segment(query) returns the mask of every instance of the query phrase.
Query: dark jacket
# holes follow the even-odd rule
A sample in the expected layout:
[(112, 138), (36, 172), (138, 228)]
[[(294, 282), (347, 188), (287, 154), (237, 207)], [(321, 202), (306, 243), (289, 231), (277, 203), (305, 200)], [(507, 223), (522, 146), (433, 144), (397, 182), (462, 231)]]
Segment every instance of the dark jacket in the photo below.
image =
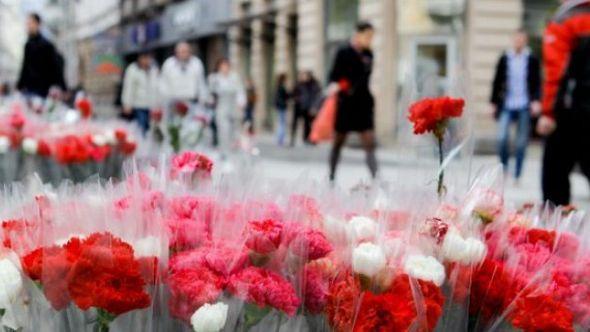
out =
[(288, 98), (289, 100), (289, 94), (285, 86), (283, 85), (282, 85), (277, 88), (274, 103), (275, 101), (275, 106), (277, 109), (284, 110), (287, 108)]
[(570, 109), (590, 116), (590, 70), (590, 35), (590, 3), (586, 1), (571, 1), (565, 3), (553, 19), (548, 25), (544, 35), (543, 52), (545, 78), (543, 92), (543, 111), (544, 115), (557, 117), (561, 111)]
[(42, 97), (46, 97), (51, 86), (58, 86), (65, 90), (65, 83), (63, 73), (64, 64), (63, 59), (51, 42), (39, 34), (34, 36), (30, 36), (25, 45), (24, 58), (19, 79), (16, 87), (23, 92), (35, 94)]
[(340, 133), (355, 132), (362, 132), (374, 129), (374, 100), (369, 88), (369, 84), (372, 71), (373, 61), (373, 55), (370, 50), (358, 51), (349, 44), (338, 51), (335, 59), (333, 68), (330, 74), (330, 82), (339, 82), (341, 89), (339, 94), (338, 109), (336, 119), (336, 131)]
[[(491, 99), (491, 103), (495, 105), (497, 112), (496, 117), (504, 106), (508, 87), (508, 56), (505, 52), (501, 57), (497, 65), (493, 86)], [(541, 85), (540, 62), (538, 58), (533, 55), (529, 55), (528, 64), (527, 82), (528, 90), (528, 97), (530, 101), (540, 101), (541, 93)]]
[(316, 101), (322, 90), (316, 80), (310, 80), (310, 81), (298, 83), (295, 88), (293, 93), (293, 97), (295, 104), (295, 110), (300, 113), (304, 114), (308, 113)]

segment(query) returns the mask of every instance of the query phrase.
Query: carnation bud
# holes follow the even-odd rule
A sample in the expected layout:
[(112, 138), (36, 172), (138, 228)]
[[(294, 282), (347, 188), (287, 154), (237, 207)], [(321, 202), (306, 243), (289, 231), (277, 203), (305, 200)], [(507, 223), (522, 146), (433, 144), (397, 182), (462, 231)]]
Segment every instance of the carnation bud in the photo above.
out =
[(370, 218), (361, 216), (357, 216), (350, 219), (347, 225), (346, 230), (349, 241), (353, 243), (358, 243), (364, 241), (371, 240), (375, 237), (377, 230), (377, 225), (375, 221)]

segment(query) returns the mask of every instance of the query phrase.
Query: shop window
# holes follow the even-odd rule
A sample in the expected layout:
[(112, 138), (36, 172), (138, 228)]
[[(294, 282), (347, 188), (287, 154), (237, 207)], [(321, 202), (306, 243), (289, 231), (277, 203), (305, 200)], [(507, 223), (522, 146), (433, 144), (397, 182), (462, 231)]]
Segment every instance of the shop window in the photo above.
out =
[(461, 54), (460, 50), (463, 43), (466, 0), (397, 0), (398, 59), (399, 91), (407, 81), (413, 81), (419, 84), (425, 80), (436, 80), (438, 93), (445, 93), (448, 88), (447, 84), (460, 59)]
[[(442, 36), (441, 37), (435, 36), (431, 37), (427, 36), (414, 38), (411, 50), (412, 68), (412, 72), (415, 73), (415, 80), (418, 85), (417, 87), (418, 91), (425, 91), (431, 94), (439, 95), (443, 94), (447, 91), (450, 74), (454, 71), (456, 55), (455, 39), (450, 37)], [(427, 87), (423, 86), (426, 84), (434, 84)]]

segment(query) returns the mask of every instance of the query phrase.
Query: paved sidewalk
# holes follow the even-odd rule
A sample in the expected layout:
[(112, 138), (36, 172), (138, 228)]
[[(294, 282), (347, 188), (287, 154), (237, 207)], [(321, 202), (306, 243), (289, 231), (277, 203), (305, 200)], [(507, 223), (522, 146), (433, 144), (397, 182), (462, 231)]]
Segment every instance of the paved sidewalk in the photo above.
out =
[[(293, 148), (276, 146), (270, 136), (257, 137), (260, 154), (257, 160), (257, 168), (264, 170), (265, 175), (279, 179), (288, 179), (292, 180), (304, 177), (319, 180), (327, 179), (328, 169), (327, 162), (330, 150), (329, 143), (316, 146), (304, 146), (300, 144)], [(378, 157), (380, 164), (380, 175), (381, 179), (403, 187), (417, 185), (433, 185), (436, 177), (437, 163), (434, 152), (427, 152), (397, 147), (378, 150)], [(542, 146), (536, 142), (529, 149), (523, 177), (517, 185), (511, 178), (505, 181), (505, 196), (507, 201), (517, 205), (532, 201), (542, 200), (540, 184)], [(364, 152), (360, 149), (347, 148), (343, 151), (341, 162), (337, 176), (337, 184), (345, 188), (349, 188), (361, 182), (369, 182), (369, 175), (364, 162)], [(484, 167), (493, 167), (499, 163), (495, 155), (477, 155), (470, 158), (464, 155), (459, 157), (451, 163), (447, 178), (449, 182), (467, 188), (469, 179), (473, 179), (476, 173)], [(581, 208), (590, 208), (589, 186), (585, 178), (578, 173), (573, 173), (572, 178), (572, 190), (575, 204)]]

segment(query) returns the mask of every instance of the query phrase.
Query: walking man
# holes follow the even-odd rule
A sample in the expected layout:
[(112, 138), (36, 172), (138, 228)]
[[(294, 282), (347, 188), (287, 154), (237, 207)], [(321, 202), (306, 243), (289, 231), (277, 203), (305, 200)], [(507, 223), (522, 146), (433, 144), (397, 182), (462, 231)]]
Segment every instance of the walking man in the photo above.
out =
[(513, 47), (502, 55), (497, 65), (491, 101), (495, 116), (499, 122), (498, 138), (499, 142), (498, 150), (501, 161), (504, 167), (505, 174), (509, 174), (510, 144), (510, 132), (512, 123), (517, 123), (516, 142), (516, 163), (513, 175), (516, 183), (520, 180), (530, 133), (531, 116), (537, 116), (541, 113), (540, 94), (540, 62), (530, 51), (528, 47), (528, 37), (525, 31), (520, 30), (514, 33), (513, 42)]
[(63, 72), (63, 59), (57, 51), (52, 43), (45, 38), (41, 33), (41, 17), (35, 13), (31, 13), (27, 19), (27, 28), (28, 38), (25, 46), (23, 62), (19, 78), (17, 85), (17, 89), (27, 95), (44, 98), (47, 96), (51, 87), (56, 86), (65, 91), (66, 87)]

